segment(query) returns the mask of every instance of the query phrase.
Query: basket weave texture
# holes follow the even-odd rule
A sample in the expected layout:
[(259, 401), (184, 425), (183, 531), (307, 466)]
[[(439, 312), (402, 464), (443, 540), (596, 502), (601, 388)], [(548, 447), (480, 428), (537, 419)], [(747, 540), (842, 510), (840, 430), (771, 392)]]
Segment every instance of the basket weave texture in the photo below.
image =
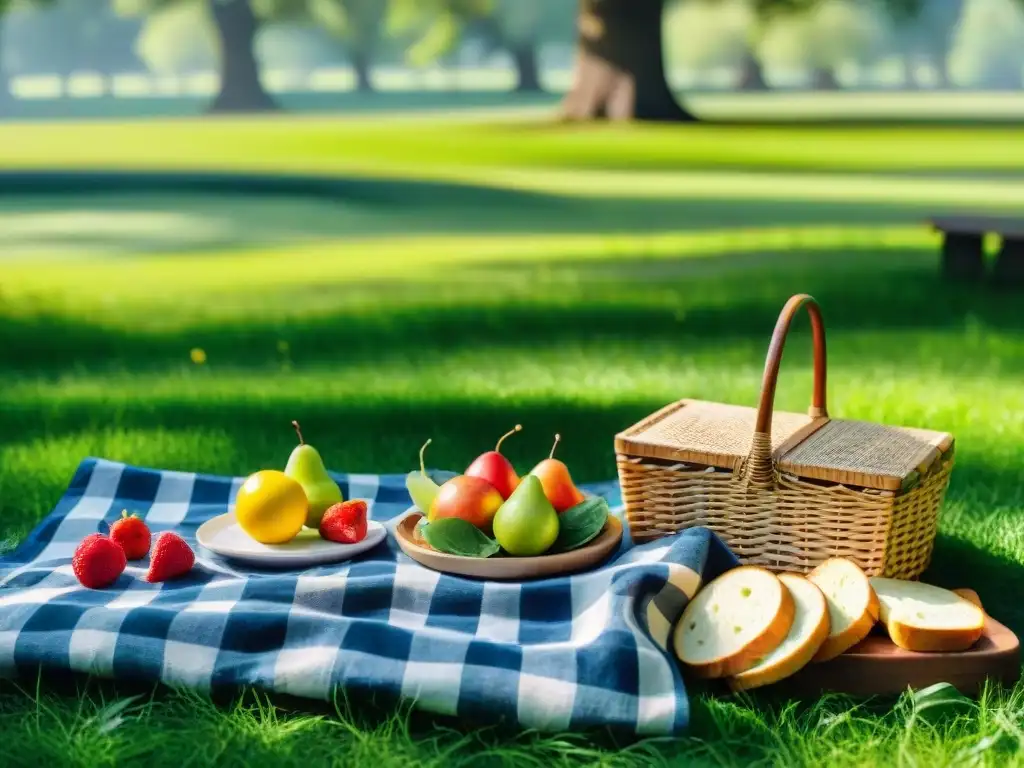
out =
[[(953, 437), (946, 433), (829, 418), (825, 405), (825, 343), (820, 311), (811, 296), (793, 296), (781, 314), (769, 350), (759, 408), (689, 400), (672, 403), (616, 436), (617, 465), (630, 532), (635, 541), (646, 541), (699, 525), (716, 531), (744, 563), (761, 565), (775, 571), (807, 572), (830, 557), (845, 557), (855, 562), (868, 574), (910, 579), (918, 577), (930, 563), (940, 509), (954, 464)], [(804, 305), (810, 311), (815, 344), (815, 397), (807, 415), (773, 411), (774, 394), (785, 338), (793, 316)]]

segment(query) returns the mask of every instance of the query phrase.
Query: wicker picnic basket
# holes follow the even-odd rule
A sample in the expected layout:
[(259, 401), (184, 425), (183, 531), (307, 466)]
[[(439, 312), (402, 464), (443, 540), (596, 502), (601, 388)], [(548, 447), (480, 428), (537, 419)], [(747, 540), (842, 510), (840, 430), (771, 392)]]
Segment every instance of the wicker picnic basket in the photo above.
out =
[[(911, 579), (923, 573), (931, 558), (939, 512), (953, 467), (954, 439), (946, 433), (830, 418), (826, 408), (826, 343), (820, 308), (810, 295), (791, 297), (779, 317), (768, 351), (758, 408), (686, 399), (669, 405), (615, 436), (617, 464), (627, 519), (634, 542), (643, 542), (698, 525), (714, 530), (744, 563), (763, 565), (771, 570), (805, 572), (831, 557), (847, 557), (869, 574)], [(813, 403), (807, 415), (774, 411), (775, 391), (785, 340), (793, 318), (801, 307), (807, 307), (811, 320), (814, 351)]]

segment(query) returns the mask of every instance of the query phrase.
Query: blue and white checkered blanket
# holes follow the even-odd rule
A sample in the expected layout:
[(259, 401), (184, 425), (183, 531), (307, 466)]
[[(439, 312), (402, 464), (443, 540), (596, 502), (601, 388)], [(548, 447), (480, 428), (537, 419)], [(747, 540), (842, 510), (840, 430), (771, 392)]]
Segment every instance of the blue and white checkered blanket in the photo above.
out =
[[(83, 589), (73, 575), (70, 560), (78, 541), (116, 519), (124, 508), (143, 514), (152, 531), (175, 530), (194, 546), (198, 525), (229, 510), (242, 479), (143, 469), (99, 459), (86, 459), (57, 506), (14, 553), (0, 559), (0, 673), (33, 672), (42, 667), (203, 689), (250, 685), (294, 695), (329, 700), (337, 688), (398, 696), (432, 712), (509, 720), (526, 727), (555, 730), (611, 725), (643, 734), (675, 733), (687, 725), (689, 710), (685, 686), (667, 645), (670, 629), (700, 584), (736, 564), (731, 552), (708, 530), (698, 529), (636, 547), (626, 538), (620, 551), (602, 567), (586, 573), (521, 583), (484, 582), (439, 574), (415, 563), (400, 551), (392, 538), (350, 562), (298, 571), (259, 571), (233, 564), (198, 548), (196, 568), (185, 578), (157, 585), (143, 581), (147, 561), (131, 563), (116, 584), (105, 590)], [(411, 504), (402, 475), (334, 475), (346, 497), (368, 499), (371, 517), (392, 528)], [(616, 483), (586, 487), (609, 500), (615, 514), (621, 514)]]

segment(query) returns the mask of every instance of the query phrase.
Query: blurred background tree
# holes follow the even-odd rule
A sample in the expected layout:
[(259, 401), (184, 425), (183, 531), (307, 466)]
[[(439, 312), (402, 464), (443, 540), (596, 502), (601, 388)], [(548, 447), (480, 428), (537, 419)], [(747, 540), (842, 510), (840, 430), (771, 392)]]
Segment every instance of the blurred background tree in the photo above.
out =
[[(13, 34), (2, 34), (0, 38), (0, 117), (8, 111), (11, 100), (11, 95), (9, 79), (11, 72), (21, 68), (22, 63), (19, 59), (24, 55), (24, 48), (20, 46), (16, 48), (4, 44), (9, 39), (16, 39)], [(10, 12), (18, 5), (25, 5), (24, 0), (0, 0), (0, 33), (7, 33), (12, 24), (9, 20)], [(17, 28), (13, 32), (17, 34)]]
[(690, 77), (719, 69), (716, 85), (756, 90), (771, 87), (882, 87), (879, 71), (910, 87), (1020, 88), (1024, 63), (1024, 0), (0, 0), (0, 100), (9, 99), (7, 78), (39, 73), (66, 78), (77, 73), (135, 73), (142, 67), (158, 75), (212, 75), (220, 84), (209, 108), (215, 111), (257, 111), (277, 108), (264, 83), (266, 73), (304, 84), (314, 69), (350, 65), (356, 90), (374, 91), (374, 68), (397, 63), (400, 69), (466, 67), (511, 74), (514, 89), (534, 93), (571, 74), (562, 112), (570, 119), (626, 118), (648, 120), (686, 120), (691, 116), (676, 100), (673, 73)]
[(374, 57), (380, 47), (387, 11), (387, 0), (252, 0), (258, 16), (265, 20), (279, 22), (311, 22), (328, 33), (340, 43), (355, 74), (356, 89), (361, 92), (369, 92), (373, 90), (371, 70)]
[(783, 23), (776, 23), (767, 29), (761, 41), (760, 52), (763, 61), (774, 67), (805, 70), (808, 74), (810, 88), (833, 90), (841, 87), (837, 72), (847, 65), (857, 67), (876, 60), (886, 49), (888, 42), (888, 26), (885, 9), (878, 5), (850, 0), (823, 0), (802, 13), (789, 15)]
[[(273, 110), (278, 106), (264, 88), (255, 54), (255, 44), (261, 21), (254, 12), (249, 0), (112, 0), (118, 13), (127, 17), (150, 18), (154, 15), (166, 14), (157, 23), (169, 24), (172, 30), (175, 24), (195, 22), (194, 39), (188, 43), (190, 53), (184, 54), (186, 60), (191, 56), (202, 58), (201, 48), (209, 44), (211, 28), (215, 42), (216, 68), (219, 82), (218, 91), (210, 107), (212, 112), (253, 112)], [(172, 49), (160, 55), (151, 51), (143, 56), (156, 56), (157, 64), (166, 65), (168, 59), (180, 55)], [(148, 43), (158, 49), (159, 45), (150, 39)]]
[(407, 59), (413, 66), (422, 66), (443, 59), (460, 45), (469, 42), (479, 43), (485, 56), (502, 53), (508, 56), (515, 73), (515, 90), (523, 92), (536, 92), (542, 90), (539, 57), (539, 50), (546, 42), (571, 38), (575, 3), (571, 0), (390, 0), (389, 29), (394, 35), (410, 40)]
[(182, 0), (155, 8), (142, 19), (142, 26), (135, 43), (136, 52), (149, 71), (162, 76), (178, 76), (217, 70), (217, 35), (206, 3), (201, 0)]
[(985, 89), (1018, 89), (1022, 87), (1021, 71), (1024, 66), (1024, 3), (1013, 0), (970, 0), (965, 5), (957, 34), (949, 49), (949, 67), (956, 73), (958, 82), (967, 87)]
[[(907, 88), (916, 88), (919, 84), (917, 65), (922, 60), (934, 70), (938, 87), (948, 88), (951, 83), (949, 72), (950, 53), (965, 6), (965, 0), (906, 0), (890, 4), (889, 8), (892, 25), (892, 51), (901, 54), (904, 68), (904, 80)], [(1019, 43), (1024, 47), (1024, 38)]]

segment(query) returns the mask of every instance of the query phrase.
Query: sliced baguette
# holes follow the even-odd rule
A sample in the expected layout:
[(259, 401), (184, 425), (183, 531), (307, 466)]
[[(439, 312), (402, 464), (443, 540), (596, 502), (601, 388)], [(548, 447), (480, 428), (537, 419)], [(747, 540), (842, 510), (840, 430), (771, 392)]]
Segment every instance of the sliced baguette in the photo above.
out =
[(755, 566), (740, 566), (725, 573), (705, 586), (686, 607), (674, 633), (673, 644), (677, 658), (698, 678), (728, 677), (746, 671), (783, 642), (792, 625), (795, 612), (794, 600), (782, 582), (768, 570)]
[(828, 637), (830, 625), (828, 605), (821, 590), (805, 577), (792, 574), (780, 574), (779, 578), (788, 590), (795, 603), (795, 614), (792, 626), (784, 641), (753, 667), (729, 679), (729, 683), (733, 690), (748, 690), (776, 682), (792, 675), (808, 664)]
[(898, 646), (907, 650), (921, 652), (955, 652), (969, 649), (980, 637), (984, 627), (984, 612), (979, 606), (947, 589), (918, 582), (878, 577), (872, 577), (871, 582), (881, 603), (881, 618), (893, 642)]
[(844, 558), (832, 558), (819, 565), (808, 574), (807, 578), (822, 590), (828, 605), (830, 626), (829, 636), (813, 657), (813, 662), (822, 662), (837, 657), (864, 639), (878, 620), (879, 614), (879, 602), (868, 578), (856, 564)]

